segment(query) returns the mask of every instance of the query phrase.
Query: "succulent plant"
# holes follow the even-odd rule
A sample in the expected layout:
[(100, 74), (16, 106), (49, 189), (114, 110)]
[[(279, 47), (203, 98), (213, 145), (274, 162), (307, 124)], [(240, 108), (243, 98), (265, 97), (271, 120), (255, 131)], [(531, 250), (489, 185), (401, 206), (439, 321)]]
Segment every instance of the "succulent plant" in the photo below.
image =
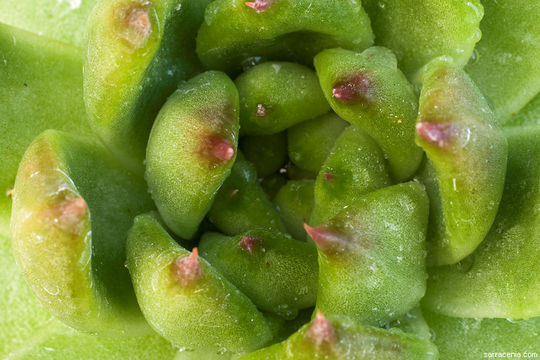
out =
[(476, 44), (482, 36), (479, 26), (484, 14), (483, 5), (480, 0), (466, 1), (425, 0), (421, 1), (411, 0), (394, 1), (388, 0), (364, 0), (363, 4), (370, 17), (377, 44), (389, 48), (396, 54), (400, 67), (410, 80), (416, 83), (421, 81), (422, 68), (433, 59), (439, 56), (447, 56), (452, 58), (461, 68), (465, 66), (471, 57)]
[(13, 247), (17, 261), (31, 288), (48, 310), (73, 328), (86, 332), (118, 336), (123, 334), (138, 335), (148, 333), (149, 328), (141, 314), (134, 295), (129, 276), (124, 266), (126, 233), (129, 229), (135, 214), (153, 209), (153, 204), (142, 181), (124, 170), (100, 145), (50, 129), (37, 137), (26, 151), (20, 165), (15, 184), (11, 225), (13, 238)]
[(260, 58), (265, 59), (293, 60), (310, 65), (313, 56), (323, 49), (333, 47), (342, 47), (354, 50), (362, 50), (372, 43), (373, 37), (368, 18), (360, 3), (356, 1), (341, 1), (323, 0), (319, 1), (301, 0), (292, 2), (276, 0), (257, 0), (246, 2), (242, 0), (218, 0), (211, 3), (206, 10), (205, 20), (197, 36), (197, 52), (203, 64), (212, 69), (225, 70), (238, 69), (247, 60), (256, 61)]
[(521, 0), (339, 0), (20, 0), (0, 3), (0, 159), (4, 163), (0, 181), (0, 251), (0, 359), (151, 359), (164, 360), (361, 359), (448, 360), (539, 355), (540, 349), (539, 185), (540, 181), (540, 2)]
[(256, 349), (271, 341), (271, 333), (265, 319), (248, 297), (241, 292), (221, 275), (215, 268), (198, 255), (198, 251), (195, 247), (191, 253), (176, 243), (153, 215), (141, 215), (135, 219), (127, 241), (127, 266), (131, 275), (139, 304), (149, 323), (157, 332), (174, 345), (187, 352), (194, 351), (202, 358), (211, 357), (216, 354), (232, 356)]
[[(516, 319), (524, 319), (540, 316), (540, 279), (536, 275), (540, 272), (538, 240), (540, 229), (540, 215), (538, 209), (540, 202), (540, 127), (524, 127), (506, 130), (509, 146), (508, 167), (503, 197), (496, 219), (491, 229), (476, 251), (457, 264), (432, 269), (429, 290), (424, 301), (425, 307), (441, 314), (458, 317), (471, 318), (494, 317)], [(494, 259), (504, 259), (504, 261), (494, 261)]]

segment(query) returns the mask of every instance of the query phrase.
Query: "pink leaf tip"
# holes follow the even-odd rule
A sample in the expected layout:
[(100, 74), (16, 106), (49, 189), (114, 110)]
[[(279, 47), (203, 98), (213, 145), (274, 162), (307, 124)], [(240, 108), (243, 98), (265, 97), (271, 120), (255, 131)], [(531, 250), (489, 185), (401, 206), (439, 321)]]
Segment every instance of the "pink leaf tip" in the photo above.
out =
[(420, 122), (416, 124), (416, 131), (419, 137), (426, 141), (435, 145), (439, 147), (445, 147), (453, 137), (455, 132), (453, 128), (451, 123), (442, 123), (424, 122)]
[(85, 200), (81, 197), (73, 199), (66, 199), (60, 206), (58, 210), (59, 211), (58, 218), (58, 226), (62, 229), (74, 235), (78, 235), (82, 232), (84, 223), (83, 225), (82, 219), (86, 216), (88, 208)]
[(234, 157), (235, 151), (233, 144), (229, 141), (225, 139), (216, 139), (211, 146), (212, 146), (211, 151), (212, 155), (217, 159), (225, 162), (230, 160)]
[(258, 13), (263, 12), (269, 7), (270, 3), (270, 1), (268, 0), (254, 0), (256, 1), (246, 2), (245, 1), (245, 5), (253, 9)]
[(319, 249), (324, 252), (328, 251), (335, 252), (340, 252), (345, 250), (347, 244), (343, 239), (330, 231), (320, 226), (318, 227), (312, 227), (305, 223), (304, 225), (304, 229), (313, 240)]
[(177, 278), (183, 286), (188, 286), (192, 284), (201, 277), (201, 271), (200, 264), (198, 260), (198, 249), (196, 246), (192, 251), (192, 252), (189, 256), (183, 257), (176, 259), (175, 264), (175, 270)]
[(336, 332), (334, 326), (330, 322), (323, 314), (320, 310), (317, 310), (316, 316), (308, 330), (306, 334), (306, 338), (310, 339), (316, 346), (320, 346), (323, 344), (333, 344), (336, 340)]

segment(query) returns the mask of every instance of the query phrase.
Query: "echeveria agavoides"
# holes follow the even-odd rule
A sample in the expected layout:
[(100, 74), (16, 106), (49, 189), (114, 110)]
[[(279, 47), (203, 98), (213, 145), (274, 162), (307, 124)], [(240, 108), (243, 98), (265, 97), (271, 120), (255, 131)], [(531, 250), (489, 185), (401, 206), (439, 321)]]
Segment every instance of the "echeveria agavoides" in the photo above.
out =
[(384, 359), (437, 360), (446, 360), (488, 358), (494, 352), (519, 351), (523, 358), (538, 349), (539, 290), (538, 211), (540, 94), (538, 0), (399, 0), (9, 0), (0, 9), (0, 189), (0, 359), (155, 359), (196, 360), (281, 359), (375, 360)]
[(514, 353), (535, 355), (539, 351), (538, 337), (540, 330), (540, 318), (531, 318), (527, 320), (516, 320), (504, 318), (469, 318), (451, 317), (424, 310), (424, 316), (431, 329), (433, 336), (433, 341), (439, 350), (440, 359), (476, 360), (482, 357), (487, 353), (499, 354)]
[(262, 178), (267, 177), (279, 171), (285, 164), (287, 160), (287, 135), (285, 131), (271, 135), (261, 135), (245, 136), (240, 139), (239, 147), (242, 151), (246, 159), (251, 162), (256, 169), (258, 178)]
[[(81, 71), (82, 63), (81, 50), (56, 41), (0, 23), (0, 101), (0, 159), (3, 165), (0, 174), (0, 234), (10, 238), (9, 228), (11, 209), (11, 199), (9, 195), (13, 188), (18, 166), (24, 152), (37, 135), (48, 129), (56, 129), (76, 134), (86, 133), (91, 134), (84, 108)], [(13, 6), (10, 1), (9, 6)]]
[(335, 143), (319, 173), (315, 182), (314, 199), (313, 209), (309, 223), (314, 227), (330, 219), (349, 206), (355, 203), (359, 198), (372, 191), (391, 185), (388, 165), (381, 150), (374, 140), (357, 127), (353, 125), (345, 129)]
[(297, 166), (305, 170), (318, 173), (338, 137), (348, 125), (348, 123), (332, 112), (301, 123), (288, 129), (287, 134), (287, 142), (289, 158)]
[(297, 240), (306, 240), (307, 234), (304, 229), (304, 224), (310, 219), (313, 207), (314, 195), (314, 181), (310, 179), (303, 179), (301, 180), (289, 180), (279, 191), (274, 198), (274, 203), (283, 221), (288, 232)]
[(4, 359), (42, 359), (53, 360), (78, 359), (99, 360), (104, 358), (112, 360), (124, 360), (128, 358), (135, 360), (157, 359), (172, 360), (177, 350), (168, 342), (157, 334), (144, 336), (126, 337), (110, 337), (98, 336), (78, 331), (66, 325), (53, 316), (39, 301), (32, 292), (14, 259), (10, 239), (0, 236), (0, 272), (2, 276), (0, 280), (0, 339), (0, 357)]
[(537, 62), (540, 54), (540, 2), (525, 0), (482, 0), (485, 11), (485, 15), (480, 27), (482, 34), (482, 38), (476, 47), (471, 60), (466, 69), (468, 73), (493, 106), (495, 114), (500, 123), (505, 123), (540, 92), (540, 67)]
[(480, 0), (464, 1), (432, 0), (364, 0), (362, 3), (371, 19), (377, 45), (384, 46), (392, 50), (396, 55), (400, 67), (412, 82), (420, 82), (422, 67), (435, 58), (441, 56), (447, 56), (452, 58), (458, 66), (464, 67), (473, 53), (473, 49), (482, 36), (479, 25), (484, 13)]

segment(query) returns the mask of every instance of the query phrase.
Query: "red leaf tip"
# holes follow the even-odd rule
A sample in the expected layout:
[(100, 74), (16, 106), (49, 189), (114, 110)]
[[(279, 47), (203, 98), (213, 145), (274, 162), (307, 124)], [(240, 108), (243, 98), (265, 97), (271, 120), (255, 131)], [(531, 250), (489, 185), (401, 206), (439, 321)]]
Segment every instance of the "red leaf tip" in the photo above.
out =
[(254, 0), (256, 1), (246, 2), (245, 1), (245, 5), (253, 9), (258, 13), (263, 12), (269, 7), (270, 3), (270, 1), (268, 0)]
[(334, 326), (330, 322), (323, 314), (320, 310), (317, 310), (316, 316), (308, 330), (305, 337), (314, 342), (316, 346), (320, 346), (323, 344), (331, 344), (335, 342), (336, 338), (336, 334)]
[(183, 286), (188, 286), (194, 283), (201, 276), (201, 271), (200, 264), (198, 260), (198, 248), (194, 247), (190, 255), (176, 259), (175, 264), (175, 270), (177, 278)]
[(332, 181), (335, 177), (335, 175), (333, 174), (328, 173), (324, 173), (323, 175), (326, 182), (328, 182)]

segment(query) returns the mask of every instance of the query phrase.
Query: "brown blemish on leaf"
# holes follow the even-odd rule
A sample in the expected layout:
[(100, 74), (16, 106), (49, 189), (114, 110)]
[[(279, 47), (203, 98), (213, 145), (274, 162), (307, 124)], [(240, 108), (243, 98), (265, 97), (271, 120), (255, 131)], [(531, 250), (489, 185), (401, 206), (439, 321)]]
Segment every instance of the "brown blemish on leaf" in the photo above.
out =
[(305, 335), (305, 339), (310, 341), (315, 344), (316, 347), (319, 347), (323, 345), (331, 345), (337, 342), (337, 337), (336, 332), (334, 326), (330, 322), (323, 314), (320, 310), (318, 310), (316, 316)]
[(190, 255), (185, 257), (177, 258), (174, 263), (174, 271), (177, 279), (183, 287), (191, 286), (202, 276), (202, 272), (198, 258), (198, 249), (195, 247)]
[(243, 236), (242, 239), (239, 244), (239, 247), (248, 252), (249, 254), (253, 255), (254, 252), (260, 241), (258, 238), (251, 236)]
[(342, 102), (357, 102), (370, 103), (375, 101), (374, 89), (374, 85), (370, 78), (365, 74), (355, 74), (344, 78), (333, 85), (332, 92), (333, 97)]
[(148, 10), (139, 3), (132, 3), (116, 9), (114, 13), (115, 27), (117, 35), (128, 43), (132, 48), (139, 49), (145, 45), (152, 31), (152, 26)]
[(8, 197), (13, 198), (14, 193), (14, 189), (12, 187), (10, 190), (9, 188), (6, 192), (6, 196)]
[(270, 4), (270, 0), (254, 0), (256, 1), (249, 2), (245, 2), (245, 5), (253, 9), (258, 13), (264, 12), (265, 11), (269, 8)]

